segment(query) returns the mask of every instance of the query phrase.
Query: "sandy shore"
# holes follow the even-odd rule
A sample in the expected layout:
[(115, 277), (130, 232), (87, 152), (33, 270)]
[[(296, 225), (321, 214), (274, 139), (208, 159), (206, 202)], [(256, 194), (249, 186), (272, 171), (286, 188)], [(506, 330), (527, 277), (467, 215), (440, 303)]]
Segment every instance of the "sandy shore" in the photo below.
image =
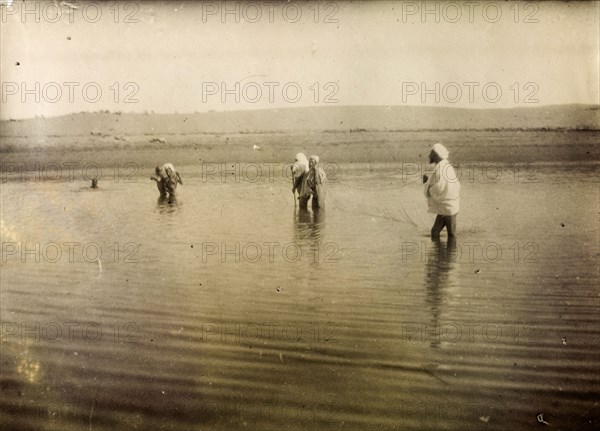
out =
[(436, 142), (442, 142), (451, 150), (451, 160), (455, 162), (479, 161), (485, 162), (513, 163), (599, 161), (600, 157), (599, 147), (600, 131), (518, 131), (461, 131), (341, 132), (219, 134), (175, 135), (160, 138), (162, 142), (150, 141), (155, 138), (144, 135), (127, 136), (125, 140), (116, 140), (109, 137), (87, 136), (47, 136), (40, 142), (33, 142), (25, 137), (3, 137), (3, 170), (7, 169), (7, 164), (22, 164), (33, 169), (36, 163), (94, 163), (100, 166), (108, 166), (129, 161), (141, 167), (152, 167), (166, 159), (179, 166), (201, 162), (280, 162), (290, 160), (299, 151), (320, 155), (323, 160), (336, 163), (423, 162), (431, 145)]

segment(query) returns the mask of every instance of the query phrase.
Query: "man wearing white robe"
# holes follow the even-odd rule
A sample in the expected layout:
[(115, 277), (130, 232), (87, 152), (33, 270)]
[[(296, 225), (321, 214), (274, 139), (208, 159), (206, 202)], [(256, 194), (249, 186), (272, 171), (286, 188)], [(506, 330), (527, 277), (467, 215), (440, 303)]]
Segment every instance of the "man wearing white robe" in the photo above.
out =
[(308, 200), (311, 198), (310, 189), (307, 184), (309, 169), (309, 162), (304, 153), (298, 153), (296, 156), (295, 161), (291, 166), (293, 181), (292, 193), (298, 191), (299, 209), (307, 209)]
[(448, 161), (449, 152), (442, 144), (437, 143), (432, 147), (429, 157), (430, 163), (435, 163), (435, 169), (431, 176), (424, 175), (423, 178), (425, 195), (428, 200), (429, 212), (437, 214), (431, 233), (432, 238), (439, 238), (441, 231), (446, 227), (449, 238), (456, 236), (456, 220), (459, 209), (459, 204), (460, 184), (454, 168)]

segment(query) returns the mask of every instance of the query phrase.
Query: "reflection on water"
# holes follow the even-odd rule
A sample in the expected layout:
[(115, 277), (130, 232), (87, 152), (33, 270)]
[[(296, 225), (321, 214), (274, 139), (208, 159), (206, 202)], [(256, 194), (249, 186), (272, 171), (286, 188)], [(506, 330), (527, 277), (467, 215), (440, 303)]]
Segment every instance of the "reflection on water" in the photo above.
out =
[(176, 196), (159, 196), (157, 202), (157, 206), (160, 213), (169, 213), (174, 212), (178, 209), (179, 204), (178, 200)]
[[(303, 258), (297, 260), (304, 260), (313, 264), (319, 264), (323, 259), (323, 251), (325, 240), (325, 217), (324, 210), (320, 209), (314, 209), (311, 211), (307, 209), (295, 209), (294, 214), (294, 234), (292, 243), (297, 253), (301, 254)], [(305, 274), (310, 278), (316, 278), (310, 276), (310, 274)], [(297, 259), (298, 254), (293, 259)], [(288, 256), (293, 253), (291, 251)]]
[[(2, 321), (0, 395), (1, 429), (107, 430), (120, 429), (217, 430), (442, 429), (489, 430), (524, 429), (540, 426), (535, 416), (541, 412), (554, 429), (590, 429), (600, 384), (597, 342), (600, 336), (598, 273), (597, 175), (576, 169), (539, 171), (540, 182), (523, 184), (504, 178), (498, 183), (464, 183), (460, 233), (454, 242), (428, 240), (432, 221), (419, 184), (403, 184), (398, 166), (389, 165), (388, 172), (356, 175), (352, 166), (340, 167), (340, 182), (330, 187), (327, 210), (294, 210), (285, 180), (257, 184), (206, 182), (190, 175), (179, 201), (156, 199), (156, 189), (146, 182), (128, 183), (101, 182), (101, 193), (81, 183), (2, 183), (0, 228), (3, 242), (12, 241), (13, 255), (2, 249), (0, 311)], [(49, 424), (47, 410), (65, 412)], [(305, 256), (293, 260), (295, 244), (301, 245)], [(408, 245), (415, 255), (399, 255)], [(316, 260), (310, 246), (321, 246)], [(463, 333), (439, 333), (459, 327)], [(65, 243), (75, 244), (73, 257)], [(535, 260), (528, 244), (535, 243)], [(502, 408), (488, 408), (502, 400)]]
[(295, 241), (298, 243), (308, 242), (313, 243), (323, 241), (325, 228), (325, 212), (321, 209), (314, 209), (312, 212), (306, 209), (299, 209), (294, 211)]
[(430, 330), (434, 333), (431, 337), (431, 347), (436, 347), (440, 345), (442, 327), (440, 323), (444, 299), (451, 287), (458, 286), (458, 265), (457, 242), (456, 237), (449, 237), (446, 242), (438, 238), (432, 239), (432, 246), (428, 251), (426, 258), (425, 283), (427, 294), (426, 301), (430, 308), (432, 317)]

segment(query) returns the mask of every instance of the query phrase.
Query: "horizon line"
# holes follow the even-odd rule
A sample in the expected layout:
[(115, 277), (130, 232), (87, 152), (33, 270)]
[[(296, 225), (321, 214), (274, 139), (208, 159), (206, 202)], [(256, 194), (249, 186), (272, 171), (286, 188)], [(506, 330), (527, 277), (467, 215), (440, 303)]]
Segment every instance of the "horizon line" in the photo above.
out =
[(567, 103), (563, 104), (556, 104), (524, 106), (506, 107), (492, 107), (488, 108), (474, 107), (442, 106), (420, 105), (343, 105), (308, 106), (284, 107), (227, 110), (219, 111), (211, 109), (207, 111), (179, 112), (155, 112), (154, 110), (134, 111), (130, 111), (126, 112), (122, 111), (101, 110), (91, 111), (80, 111), (63, 114), (47, 116), (43, 115), (37, 115), (33, 117), (27, 117), (19, 118), (11, 117), (3, 118), (0, 114), (0, 121), (7, 122), (23, 121), (41, 119), (52, 119), (76, 115), (98, 114), (121, 115), (190, 115), (236, 113), (242, 113), (268, 111), (290, 110), (311, 109), (348, 108), (418, 108), (441, 109), (472, 111), (485, 111), (500, 110), (504, 111), (513, 110), (545, 108), (562, 107), (572, 106), (593, 107), (600, 109), (600, 103)]

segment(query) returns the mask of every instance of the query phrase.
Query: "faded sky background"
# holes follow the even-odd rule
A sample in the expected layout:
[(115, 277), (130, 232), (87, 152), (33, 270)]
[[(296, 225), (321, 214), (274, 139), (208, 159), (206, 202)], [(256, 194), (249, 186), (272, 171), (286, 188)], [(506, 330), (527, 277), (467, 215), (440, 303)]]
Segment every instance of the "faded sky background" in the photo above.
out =
[[(0, 29), (0, 52), (2, 91), (2, 119), (64, 115), (72, 112), (105, 110), (131, 112), (178, 113), (326, 105), (324, 98), (337, 105), (417, 105), (485, 108), (599, 102), (599, 6), (598, 2), (567, 3), (455, 2), (451, 7), (442, 2), (297, 3), (291, 6), (284, 3), (209, 2), (124, 2), (116, 3), (56, 2), (3, 2)], [(431, 91), (440, 82), (439, 104), (432, 93), (422, 102), (420, 90), (414, 95), (403, 94), (403, 83), (424, 82)], [(503, 94), (495, 103), (496, 91), (490, 87), (487, 101), (482, 93), (483, 86), (493, 81)], [(103, 91), (97, 102), (95, 88), (88, 88), (88, 100), (81, 95), (83, 86), (90, 82)], [(223, 103), (219, 87), (223, 83), (232, 91)], [(69, 102), (69, 88), (62, 83), (74, 81), (73, 102)], [(22, 102), (22, 86), (34, 91)], [(452, 86), (442, 88), (452, 81), (461, 86), (462, 96)], [(469, 100), (469, 88), (463, 82), (473, 82), (473, 101)], [(286, 99), (282, 88), (289, 83)], [(57, 95), (55, 86), (61, 87), (62, 95)], [(124, 103), (127, 95), (135, 103)], [(269, 84), (274, 92), (270, 101)], [(234, 12), (222, 15), (225, 8)], [(433, 13), (422, 15), (425, 8)]]

